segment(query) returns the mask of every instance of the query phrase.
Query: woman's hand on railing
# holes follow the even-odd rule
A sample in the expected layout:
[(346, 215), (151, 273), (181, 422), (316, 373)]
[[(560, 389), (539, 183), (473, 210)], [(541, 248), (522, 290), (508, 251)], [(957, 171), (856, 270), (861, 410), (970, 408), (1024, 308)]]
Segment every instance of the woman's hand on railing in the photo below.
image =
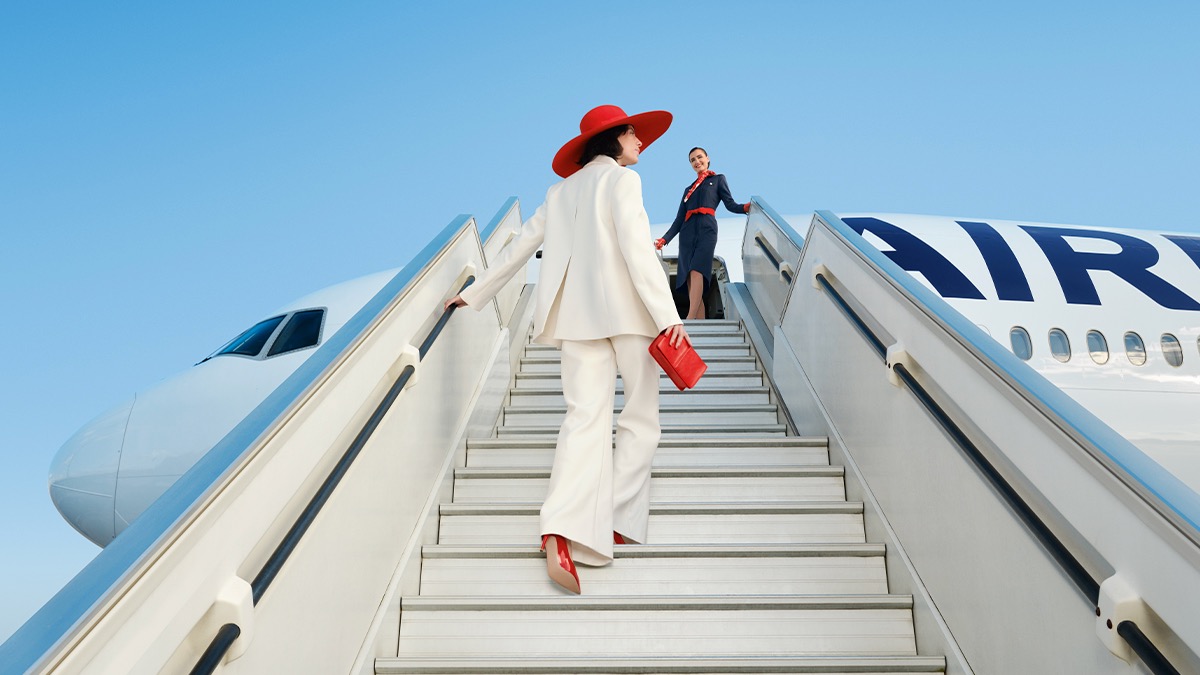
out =
[(663, 331), (668, 335), (669, 343), (674, 347), (678, 347), (682, 342), (686, 341), (690, 344), (690, 338), (683, 324), (679, 323), (669, 327)]
[(666, 243), (666, 240), (663, 238), (659, 238), (654, 240), (654, 245), (657, 250), (662, 250)]
[(462, 307), (467, 306), (466, 301), (461, 298), (461, 294), (447, 300), (444, 304), (443, 312), (448, 311), (453, 307)]

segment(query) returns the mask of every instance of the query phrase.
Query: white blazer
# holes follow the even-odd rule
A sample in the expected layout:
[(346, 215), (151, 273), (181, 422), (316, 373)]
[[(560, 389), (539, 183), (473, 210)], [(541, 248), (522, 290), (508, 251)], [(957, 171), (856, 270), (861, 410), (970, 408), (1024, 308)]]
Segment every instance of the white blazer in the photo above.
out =
[(560, 347), (563, 340), (593, 340), (627, 333), (653, 337), (669, 326), (681, 323), (660, 261), (654, 252), (648, 217), (644, 209), (640, 176), (635, 171), (620, 166), (612, 157), (598, 156), (574, 174), (549, 188), (545, 201), (516, 236), (460, 296), (478, 312), (544, 242), (535, 300), (533, 341)]

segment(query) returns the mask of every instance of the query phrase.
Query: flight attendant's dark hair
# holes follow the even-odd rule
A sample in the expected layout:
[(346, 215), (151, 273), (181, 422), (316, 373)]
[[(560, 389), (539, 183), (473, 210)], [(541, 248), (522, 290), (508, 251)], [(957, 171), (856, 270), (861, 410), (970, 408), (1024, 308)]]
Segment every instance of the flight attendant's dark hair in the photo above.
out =
[(580, 166), (586, 165), (596, 157), (602, 155), (606, 155), (614, 159), (619, 158), (623, 150), (618, 138), (627, 131), (631, 125), (622, 125), (601, 132), (589, 139), (578, 162)]
[(708, 155), (707, 151), (704, 148), (697, 146), (689, 150), (687, 154), (689, 158), (692, 153), (696, 150), (701, 150), (707, 157)]

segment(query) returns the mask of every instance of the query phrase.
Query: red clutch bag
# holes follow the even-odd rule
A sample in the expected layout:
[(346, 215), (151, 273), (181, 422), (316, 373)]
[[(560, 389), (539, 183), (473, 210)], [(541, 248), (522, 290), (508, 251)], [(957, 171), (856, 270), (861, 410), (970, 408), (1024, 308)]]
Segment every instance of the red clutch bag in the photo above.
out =
[(649, 352), (674, 383), (681, 391), (695, 386), (701, 377), (707, 369), (706, 365), (688, 341), (684, 340), (679, 347), (672, 347), (666, 333), (662, 333), (653, 340), (649, 347)]

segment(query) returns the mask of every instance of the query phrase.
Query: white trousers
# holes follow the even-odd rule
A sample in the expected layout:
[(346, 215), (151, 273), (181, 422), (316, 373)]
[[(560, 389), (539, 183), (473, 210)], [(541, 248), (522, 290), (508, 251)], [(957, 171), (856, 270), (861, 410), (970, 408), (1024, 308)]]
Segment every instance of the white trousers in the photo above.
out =
[[(646, 542), (649, 512), (651, 466), (661, 433), (659, 418), (659, 368), (647, 351), (652, 338), (636, 335), (620, 335), (605, 339), (581, 341), (562, 341), (562, 380), (567, 412), (558, 436), (547, 496), (540, 513), (541, 534), (559, 534), (572, 541), (572, 555), (577, 564), (606, 565), (612, 561), (614, 529), (632, 542)], [(623, 409), (617, 419), (615, 449), (612, 435), (617, 371), (623, 379), (625, 399)]]

